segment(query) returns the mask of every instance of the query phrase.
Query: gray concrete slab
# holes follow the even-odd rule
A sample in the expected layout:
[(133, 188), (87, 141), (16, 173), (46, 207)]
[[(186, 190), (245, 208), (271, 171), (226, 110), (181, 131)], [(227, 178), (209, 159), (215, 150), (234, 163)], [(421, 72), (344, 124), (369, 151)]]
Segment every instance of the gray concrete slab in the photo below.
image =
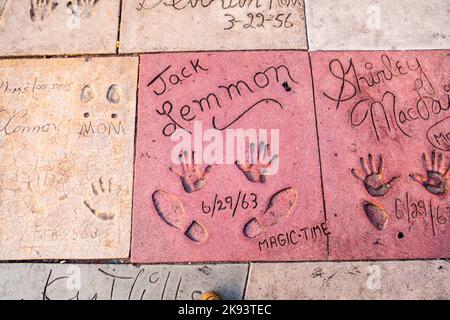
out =
[(210, 265), (144, 265), (140, 266), (126, 265), (67, 264), (0, 264), (0, 299), (24, 299), (39, 300), (43, 299), (60, 300), (78, 299), (83, 300), (97, 299), (102, 300), (141, 300), (184, 300), (199, 299), (202, 293), (213, 290), (227, 300), (242, 299), (243, 295), (248, 268), (248, 264)]
[(394, 1), (388, 0), (342, 0), (338, 1), (322, 0), (305, 0), (309, 46), (310, 50), (371, 50), (432, 49), (450, 49), (450, 25), (448, 21), (450, 14), (450, 0), (430, 0), (426, 1), (406, 0), (398, 0)]
[(288, 299), (292, 300), (301, 299), (450, 299), (450, 261), (433, 261), (402, 261), (380, 262), (321, 262), (264, 264), (260, 263), (251, 265), (245, 299)]

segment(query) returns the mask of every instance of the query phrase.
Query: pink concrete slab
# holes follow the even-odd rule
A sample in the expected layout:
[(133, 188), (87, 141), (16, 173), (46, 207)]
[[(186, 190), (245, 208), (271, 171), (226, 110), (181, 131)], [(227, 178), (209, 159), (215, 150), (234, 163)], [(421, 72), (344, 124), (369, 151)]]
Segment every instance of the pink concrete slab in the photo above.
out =
[[(308, 54), (304, 52), (278, 52), (191, 53), (141, 55), (135, 178), (132, 261), (136, 263), (147, 262), (305, 260), (325, 259), (327, 255), (327, 236), (330, 231), (324, 219), (310, 70)], [(200, 123), (204, 135), (211, 134), (226, 147), (227, 130), (267, 129), (272, 152), (263, 145), (256, 144), (254, 149), (272, 160), (272, 167), (278, 161), (279, 169), (275, 175), (266, 175), (262, 167), (264, 160), (249, 168), (246, 163), (235, 164), (235, 159), (225, 163), (196, 161), (197, 166), (173, 164), (181, 150), (174, 152), (175, 160), (171, 157), (172, 150), (180, 141), (172, 141), (174, 129), (184, 128), (181, 132), (191, 132), (191, 137), (198, 140), (196, 155), (207, 155), (212, 140), (202, 142), (198, 127)], [(278, 159), (273, 159), (276, 137), (272, 136), (279, 129), (279, 146)], [(192, 155), (188, 152), (181, 157), (190, 159)], [(247, 140), (245, 151), (249, 154), (250, 146)], [(190, 177), (180, 178), (186, 170)], [(237, 85), (228, 92), (228, 85)], [(199, 151), (198, 146), (203, 146), (203, 153)]]
[(330, 259), (392, 259), (415, 258), (450, 258), (450, 207), (449, 188), (450, 142), (450, 51), (405, 52), (323, 52), (311, 54), (315, 87), (315, 91), (327, 216), (331, 228), (334, 232), (330, 237)]

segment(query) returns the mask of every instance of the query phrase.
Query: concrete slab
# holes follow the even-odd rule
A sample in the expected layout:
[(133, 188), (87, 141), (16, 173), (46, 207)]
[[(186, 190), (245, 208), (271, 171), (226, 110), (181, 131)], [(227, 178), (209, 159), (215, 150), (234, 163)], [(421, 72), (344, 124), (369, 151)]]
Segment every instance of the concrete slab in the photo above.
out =
[(221, 1), (209, 0), (194, 1), (186, 0), (176, 1), (133, 0), (123, 2), (120, 53), (139, 52), (184, 51), (211, 50), (274, 49), (307, 49), (303, 0), (285, 1), (259, 0), (255, 1), (251, 0), (246, 1), (228, 0)]
[(120, 0), (98, 0), (94, 1), (74, 0), (49, 0), (45, 1), (37, 0), (2, 0), (0, 4), (0, 56), (17, 56), (63, 54), (115, 53), (119, 22)]
[(256, 264), (251, 265), (245, 299), (275, 300), (334, 299), (426, 299), (443, 299), (448, 300), (450, 296), (450, 263), (446, 261), (395, 261), (390, 262), (343, 262)]
[(133, 146), (138, 58), (79, 58), (75, 59), (39, 59), (0, 60), (0, 147), (2, 158), (0, 165), (0, 260), (29, 259), (92, 259), (128, 257), (130, 240), (131, 200), (134, 150)]
[(442, 0), (419, 1), (409, 0), (392, 1), (388, 0), (362, 0), (358, 1), (342, 0), (338, 3), (327, 0), (306, 0), (309, 50), (395, 50), (408, 49), (412, 50), (423, 49), (450, 49), (450, 27), (448, 20), (450, 13), (450, 2)]
[[(141, 61), (134, 199), (132, 258), (133, 262), (233, 261), (270, 260), (305, 260), (325, 258), (328, 231), (323, 212), (308, 54), (304, 52), (269, 52), (262, 52), (158, 54), (141, 56)], [(191, 150), (195, 152), (193, 162)]]
[(330, 257), (335, 260), (368, 259), (450, 258), (450, 203), (448, 182), (450, 174), (450, 148), (448, 129), (450, 114), (450, 51), (411, 51), (407, 52), (331, 52), (311, 53), (319, 127), (319, 136), (322, 158), (323, 179), (328, 221), (332, 235), (330, 239)]
[(198, 300), (203, 293), (213, 290), (227, 300), (238, 300), (242, 299), (248, 270), (248, 266), (241, 264), (219, 265), (180, 265), (176, 266), (158, 265), (150, 266), (146, 265), (138, 266), (129, 265), (67, 264), (0, 264), (0, 299), (53, 300), (175, 300)]

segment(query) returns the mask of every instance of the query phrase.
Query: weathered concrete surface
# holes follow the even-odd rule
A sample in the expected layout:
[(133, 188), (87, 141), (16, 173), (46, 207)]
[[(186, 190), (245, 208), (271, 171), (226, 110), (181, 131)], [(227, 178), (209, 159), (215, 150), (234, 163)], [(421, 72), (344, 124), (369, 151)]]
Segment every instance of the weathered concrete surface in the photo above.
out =
[(260, 49), (307, 49), (303, 0), (286, 1), (270, 0), (247, 1), (227, 0), (204, 0), (198, 1), (182, 0), (175, 3), (170, 1), (140, 0), (123, 1), (120, 52), (145, 52), (178, 51)]
[[(191, 53), (142, 55), (141, 60), (134, 198), (132, 262), (244, 261), (317, 260), (326, 258), (327, 228), (323, 213), (320, 183), (320, 175), (308, 54), (304, 52), (277, 52)], [(251, 138), (238, 140), (234, 135), (240, 129)], [(238, 159), (235, 144), (244, 152), (245, 159)], [(195, 162), (191, 162), (191, 150), (195, 151)], [(255, 160), (251, 166), (250, 152)], [(263, 142), (270, 144), (270, 149)]]
[(249, 277), (245, 299), (265, 299), (269, 300), (286, 299), (292, 300), (315, 299), (450, 299), (450, 263), (446, 261), (395, 261), (390, 262), (327, 262), (263, 264), (251, 264)]
[(39, 299), (62, 300), (76, 299), (83, 300), (97, 299), (102, 300), (178, 300), (198, 300), (203, 293), (214, 290), (226, 300), (235, 300), (242, 299), (247, 275), (248, 265), (240, 264), (218, 265), (184, 265), (172, 266), (162, 265), (148, 266), (116, 265), (48, 264), (0, 264), (0, 300), (13, 299), (41, 300)]
[(0, 260), (28, 259), (92, 259), (128, 257), (130, 241), (131, 199), (133, 167), (135, 106), (136, 102), (137, 58), (78, 58), (80, 59), (0, 60), (0, 151), (1, 155), (0, 172)]
[(323, 177), (328, 223), (332, 234), (329, 238), (330, 258), (334, 260), (439, 258), (450, 258), (450, 142), (449, 138), (450, 104), (450, 51), (438, 51), (376, 52), (316, 52), (311, 54), (314, 78)]
[(5, 56), (31, 55), (68, 54), (106, 53), (115, 53), (119, 21), (120, 0), (99, 0), (95, 1), (73, 0), (2, 0), (0, 4), (0, 55)]
[(448, 21), (450, 14), (450, 2), (446, 0), (431, 0), (427, 1), (401, 0), (394, 1), (388, 0), (342, 0), (338, 2), (326, 0), (306, 0), (306, 10), (309, 50), (360, 50), (445, 49), (450, 48), (450, 25)]

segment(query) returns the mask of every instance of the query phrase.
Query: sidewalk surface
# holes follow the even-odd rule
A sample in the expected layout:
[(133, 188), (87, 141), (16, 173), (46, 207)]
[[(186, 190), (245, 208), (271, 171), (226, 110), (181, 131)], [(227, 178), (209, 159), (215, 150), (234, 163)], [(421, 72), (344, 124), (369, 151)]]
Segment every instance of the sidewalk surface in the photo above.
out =
[(258, 0), (161, 1), (145, 0), (0, 0), (0, 299), (198, 299), (205, 291), (214, 291), (229, 299), (450, 299), (450, 190), (450, 1)]

